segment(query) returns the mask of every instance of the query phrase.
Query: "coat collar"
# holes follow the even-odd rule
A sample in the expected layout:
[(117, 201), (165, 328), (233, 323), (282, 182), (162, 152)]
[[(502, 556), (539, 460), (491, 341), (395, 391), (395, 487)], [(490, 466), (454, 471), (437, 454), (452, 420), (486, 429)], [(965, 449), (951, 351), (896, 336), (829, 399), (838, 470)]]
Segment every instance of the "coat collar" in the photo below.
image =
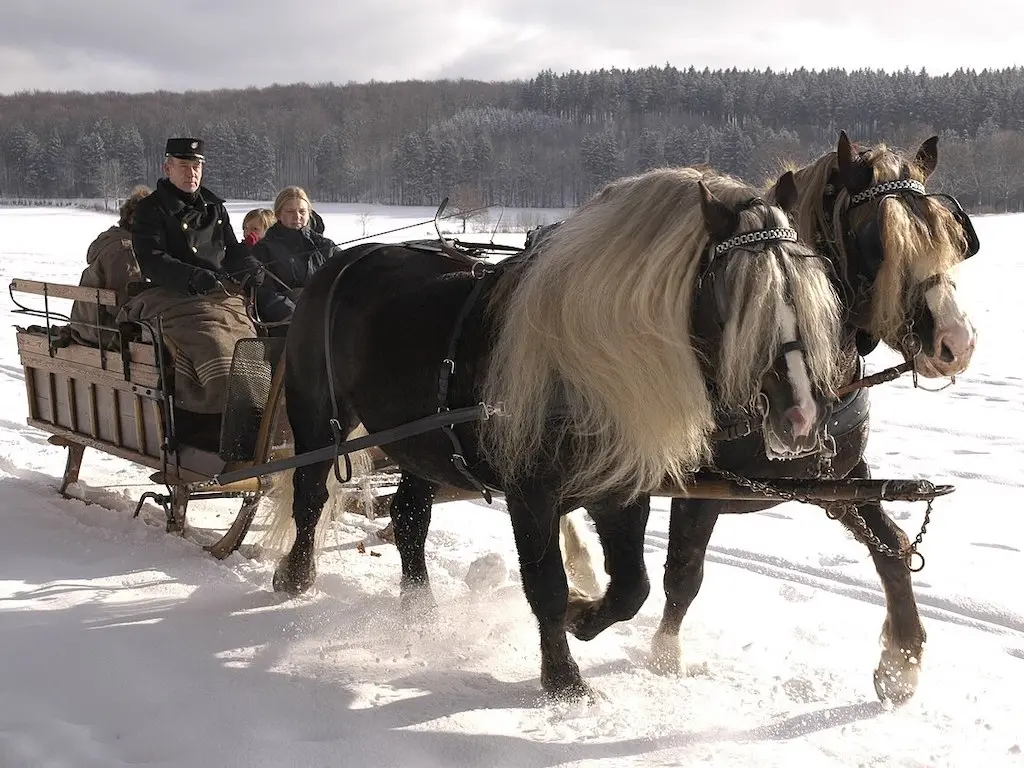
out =
[(219, 205), (225, 203), (224, 199), (220, 197), (204, 186), (200, 186), (196, 193), (194, 200), (190, 201), (187, 197), (166, 178), (161, 178), (157, 183), (157, 187), (161, 192), (161, 196), (164, 200), (167, 208), (171, 213), (175, 214), (186, 208), (202, 208), (208, 205)]
[(294, 243), (303, 240), (318, 250), (325, 246), (329, 248), (334, 246), (334, 243), (308, 226), (299, 231), (286, 227), (279, 222), (275, 222), (265, 233), (264, 239), (286, 243), (290, 242)]

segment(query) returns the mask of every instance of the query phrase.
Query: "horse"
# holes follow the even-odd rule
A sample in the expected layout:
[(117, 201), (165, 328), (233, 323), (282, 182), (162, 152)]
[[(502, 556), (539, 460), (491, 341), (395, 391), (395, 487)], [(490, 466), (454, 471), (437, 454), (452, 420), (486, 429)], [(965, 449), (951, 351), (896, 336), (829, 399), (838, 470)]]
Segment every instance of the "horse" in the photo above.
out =
[[(969, 217), (952, 197), (927, 192), (925, 182), (938, 165), (938, 138), (929, 138), (911, 157), (880, 144), (855, 151), (845, 131), (840, 133), (836, 148), (805, 167), (793, 169), (798, 192), (795, 219), (801, 237), (829, 256), (834, 264), (845, 317), (840, 351), (845, 384), (863, 376), (863, 358), (881, 341), (914, 365), (914, 374), (930, 378), (954, 376), (968, 367), (975, 345), (976, 331), (957, 299), (951, 270), (981, 247)], [(856, 539), (868, 547), (886, 596), (886, 614), (881, 633), (882, 655), (873, 675), (875, 691), (881, 701), (901, 704), (912, 697), (917, 686), (926, 635), (914, 597), (911, 574), (912, 549), (905, 533), (890, 519), (879, 502), (873, 501), (830, 511)], [(675, 498), (671, 501), (668, 548), (664, 581), (666, 600), (661, 621), (652, 641), (651, 667), (666, 673), (680, 672), (680, 625), (701, 586), (707, 547), (719, 514), (765, 510), (785, 500), (740, 501)], [(837, 477), (870, 478), (864, 455), (868, 437), (869, 392), (863, 387), (834, 405), (828, 428), (835, 445), (830, 470)], [(821, 477), (830, 467), (818, 456), (783, 462), (765, 461), (766, 434), (757, 434), (718, 444), (713, 466), (748, 478)], [(780, 190), (770, 187), (765, 196), (770, 200)]]
[[(404, 244), (363, 244), (337, 254), (311, 279), (296, 307), (285, 344), (286, 405), (297, 454), (329, 447), (361, 424), (371, 435), (435, 413), (445, 420), (455, 406), (483, 405), (484, 417), (401, 439), (385, 447), (402, 472), (390, 511), (402, 564), (401, 603), (408, 611), (433, 607), (424, 549), (434, 496), (440, 486), (506, 494), (525, 596), (539, 625), (542, 689), (555, 697), (593, 696), (568, 648), (567, 630), (584, 639), (636, 614), (650, 590), (642, 553), (651, 490), (668, 480), (681, 484), (710, 457), (717, 412), (741, 412), (758, 403), (774, 450), (793, 456), (818, 449), (813, 440), (828, 413), (824, 405), (839, 379), (833, 351), (839, 340), (840, 308), (825, 262), (791, 229), (785, 209), (797, 200), (793, 174), (780, 177), (774, 205), (738, 179), (694, 169), (659, 169), (609, 183), (533, 249), (493, 265), (466, 264)], [(315, 529), (327, 496), (326, 480), (333, 464), (328, 460), (295, 468), (292, 480), (294, 544), (274, 570), (273, 589), (298, 596), (316, 582)], [(558, 520), (580, 506), (591, 512), (605, 548), (610, 584), (603, 598), (570, 611), (567, 580), (558, 547)]]

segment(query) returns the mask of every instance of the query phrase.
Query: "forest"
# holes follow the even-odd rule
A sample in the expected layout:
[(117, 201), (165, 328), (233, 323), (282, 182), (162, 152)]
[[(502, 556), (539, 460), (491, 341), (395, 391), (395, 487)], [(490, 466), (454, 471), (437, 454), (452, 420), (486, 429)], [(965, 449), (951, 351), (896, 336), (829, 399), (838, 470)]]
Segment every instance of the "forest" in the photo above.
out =
[(934, 77), (923, 71), (679, 69), (668, 65), (631, 70), (541, 72), (529, 80), (494, 82), (462, 80), (280, 85), (239, 90), (132, 93), (26, 92), (0, 96), (0, 200), (10, 202), (85, 198), (117, 201), (137, 183), (156, 183), (168, 136), (198, 136), (206, 142), (207, 165), (204, 183), (224, 198), (268, 200), (284, 185), (299, 184), (317, 201), (434, 205), (448, 195), (464, 209), (478, 205), (567, 208), (577, 205), (607, 180), (663, 165), (707, 164), (760, 185), (777, 176), (785, 162), (802, 164), (833, 148), (839, 131), (844, 128), (855, 142), (878, 142), (913, 150), (928, 136), (939, 134), (939, 167), (929, 186), (954, 195), (973, 213), (1024, 210), (1024, 68), (955, 72)]

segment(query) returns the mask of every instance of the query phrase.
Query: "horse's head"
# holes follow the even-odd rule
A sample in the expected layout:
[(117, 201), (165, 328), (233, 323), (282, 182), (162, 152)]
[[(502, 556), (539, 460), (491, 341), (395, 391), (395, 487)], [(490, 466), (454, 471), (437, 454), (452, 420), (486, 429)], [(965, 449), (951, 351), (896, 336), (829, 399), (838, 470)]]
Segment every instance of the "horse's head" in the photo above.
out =
[(951, 272), (956, 265), (978, 252), (979, 240), (968, 215), (952, 196), (926, 192), (925, 184), (938, 162), (938, 136), (925, 141), (911, 160), (881, 145), (856, 152), (843, 131), (838, 142), (834, 168), (825, 191), (824, 211), (831, 220), (831, 236), (845, 254), (840, 265), (847, 286), (852, 292), (852, 320), (872, 344), (880, 340), (915, 362), (916, 371), (926, 377), (952, 376), (968, 368), (975, 346), (975, 329), (959, 302)]
[(694, 307), (694, 327), (703, 342), (705, 363), (720, 412), (727, 414), (761, 408), (764, 439), (769, 459), (793, 459), (821, 450), (825, 424), (836, 382), (840, 336), (840, 304), (830, 281), (830, 264), (799, 239), (785, 212), (797, 201), (793, 173), (786, 172), (776, 186), (776, 206), (754, 194), (739, 203), (723, 203), (706, 183), (701, 181), (702, 211), (710, 240), (703, 256)]

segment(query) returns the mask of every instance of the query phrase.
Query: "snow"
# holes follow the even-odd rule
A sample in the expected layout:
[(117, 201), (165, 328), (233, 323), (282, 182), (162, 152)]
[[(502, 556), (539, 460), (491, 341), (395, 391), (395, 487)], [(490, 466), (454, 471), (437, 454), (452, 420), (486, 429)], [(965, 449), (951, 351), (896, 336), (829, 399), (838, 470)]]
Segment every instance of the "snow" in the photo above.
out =
[[(884, 599), (867, 551), (816, 508), (788, 503), (760, 514), (722, 519), (712, 540), (703, 588), (684, 623), (683, 644), (690, 675), (669, 679), (647, 671), (647, 654), (665, 600), (660, 586), (667, 536), (667, 499), (656, 499), (646, 541), (653, 591), (638, 616), (588, 643), (569, 641), (585, 677), (606, 696), (596, 704), (554, 705), (540, 697), (538, 636), (520, 586), (509, 520), (500, 509), (469, 501), (437, 506), (428, 543), (428, 562), (439, 607), (434, 621), (405, 622), (399, 608), (397, 552), (374, 535), (384, 523), (350, 515), (331, 530), (315, 588), (300, 599), (288, 600), (270, 590), (273, 563), (233, 556), (217, 562), (201, 549), (232, 521), (238, 501), (192, 503), (187, 538), (165, 534), (161, 512), (150, 504), (133, 520), (134, 499), (148, 488), (148, 470), (87, 450), (80, 483), (71, 490), (96, 504), (64, 499), (56, 493), (65, 453), (28, 425), (23, 379), (11, 325), (35, 321), (15, 315), (4, 291), (0, 375), (0, 766), (380, 766), (714, 765), (719, 766), (1024, 766), (1024, 590), (1024, 529), (1021, 460), (1024, 437), (1024, 358), (1020, 355), (1023, 215), (976, 218), (984, 249), (961, 270), (958, 282), (980, 334), (971, 369), (938, 394), (915, 390), (909, 377), (874, 389), (870, 459), (875, 477), (921, 477), (957, 485), (955, 494), (938, 500), (922, 549), (928, 564), (913, 580), (928, 636), (919, 691), (905, 706), (890, 711), (877, 703), (870, 674), (877, 663)], [(0, 208), (0, 276), (77, 283), (89, 241), (112, 222), (111, 215), (66, 209)], [(329, 236), (341, 240), (431, 218), (433, 210), (322, 206)], [(920, 526), (924, 505), (894, 504), (888, 507), (912, 537)], [(898, 360), (881, 349), (868, 358), (871, 372)], [(252, 203), (235, 200), (230, 206), (236, 229)], [(430, 226), (388, 237), (430, 236)], [(522, 234), (498, 234), (499, 242), (521, 242)]]

